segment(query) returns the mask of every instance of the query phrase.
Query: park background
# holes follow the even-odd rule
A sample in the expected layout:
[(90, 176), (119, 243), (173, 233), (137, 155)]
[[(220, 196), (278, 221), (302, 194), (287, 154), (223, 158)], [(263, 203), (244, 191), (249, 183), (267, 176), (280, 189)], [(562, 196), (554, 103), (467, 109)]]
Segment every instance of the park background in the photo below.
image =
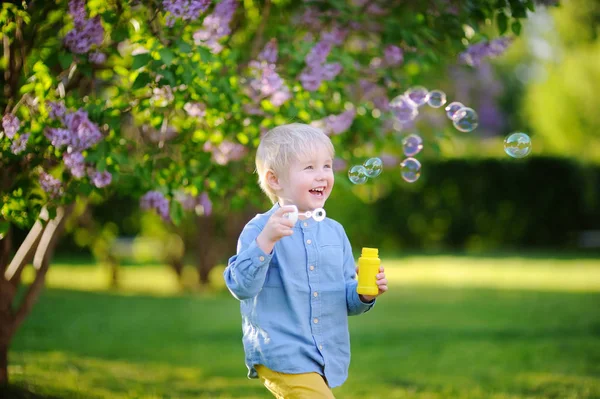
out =
[[(409, 61), (409, 48), (398, 69), (407, 73), (409, 84), (391, 88), (398, 93), (416, 84), (446, 92), (449, 102), (458, 100), (478, 111), (481, 123), (475, 131), (466, 134), (455, 130), (442, 109), (424, 108), (413, 126), (380, 128), (372, 123), (373, 101), (355, 107), (356, 119), (334, 140), (339, 158), (347, 162), (337, 166), (335, 189), (326, 206), (327, 214), (344, 225), (357, 257), (361, 247), (378, 247), (390, 281), (390, 290), (370, 313), (351, 319), (352, 359), (349, 381), (333, 393), (343, 398), (600, 398), (600, 98), (600, 7), (590, 0), (577, 0), (539, 5), (516, 26), (508, 24), (514, 38), (506, 52), (496, 57), (484, 57), (477, 66), (463, 64), (454, 49), (455, 62)], [(45, 288), (10, 344), (8, 370), (10, 384), (1, 393), (8, 398), (253, 398), (270, 397), (258, 381), (247, 379), (243, 358), (239, 304), (226, 290), (221, 274), (229, 257), (234, 254), (238, 233), (251, 216), (271, 206), (257, 190), (251, 168), (230, 168), (232, 188), (239, 177), (248, 193), (237, 197), (215, 189), (208, 200), (199, 198), (189, 212), (168, 209), (168, 218), (140, 208), (140, 185), (122, 178), (119, 190), (76, 196), (44, 279)], [(424, 150), (416, 156), (422, 164), (421, 177), (414, 184), (402, 180), (400, 140), (413, 132), (424, 138)], [(348, 167), (376, 155), (384, 159), (384, 173), (362, 185), (352, 185), (346, 176)], [(516, 131), (526, 132), (532, 139), (532, 154), (522, 160), (509, 157), (503, 150), (503, 137)], [(15, 223), (11, 229), (12, 254), (26, 237), (31, 223)], [(15, 302), (23, 297), (36, 278), (36, 268), (24, 268)], [(246, 2), (244, 12), (262, 14), (268, 2)], [(350, 146), (342, 137), (360, 131), (360, 145)], [(273, 2), (282, 13), (298, 11), (285, 2)], [(182, 169), (192, 169), (191, 156), (174, 162)], [(295, 104), (297, 115), (315, 103)], [(322, 101), (340, 102), (325, 89)], [(502, 29), (498, 18), (487, 29)], [(375, 22), (392, 19), (374, 13)], [(486, 2), (468, 2), (473, 9)]]

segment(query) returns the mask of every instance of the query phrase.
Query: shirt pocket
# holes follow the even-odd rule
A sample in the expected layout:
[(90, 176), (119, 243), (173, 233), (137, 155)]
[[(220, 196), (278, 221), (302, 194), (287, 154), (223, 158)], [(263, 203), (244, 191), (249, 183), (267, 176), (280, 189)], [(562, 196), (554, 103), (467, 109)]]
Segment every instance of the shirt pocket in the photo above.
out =
[(282, 287), (282, 281), (281, 277), (280, 270), (278, 263), (273, 261), (269, 264), (265, 280), (264, 287)]
[(341, 244), (322, 244), (320, 246), (319, 270), (324, 276), (327, 281), (332, 282), (339, 282), (343, 283), (343, 261), (344, 263), (343, 248)]

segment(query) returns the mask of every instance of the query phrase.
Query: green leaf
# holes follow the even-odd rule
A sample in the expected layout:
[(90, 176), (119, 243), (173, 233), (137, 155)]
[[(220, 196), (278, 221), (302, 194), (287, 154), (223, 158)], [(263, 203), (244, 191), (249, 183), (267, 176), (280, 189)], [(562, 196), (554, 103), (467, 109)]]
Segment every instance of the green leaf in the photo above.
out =
[(48, 220), (52, 220), (56, 218), (57, 214), (57, 210), (56, 207), (50, 206), (47, 209), (49, 218), (48, 219)]
[(143, 72), (138, 75), (132, 86), (132, 90), (135, 90), (146, 87), (152, 80), (149, 74), (145, 72)]
[(162, 48), (159, 50), (159, 54), (161, 59), (165, 65), (170, 65), (173, 61), (175, 57), (174, 53), (170, 50), (166, 48)]
[(0, 221), (0, 237), (2, 237), (8, 232), (10, 225), (10, 223), (6, 221)]
[(535, 12), (535, 2), (534, 4), (533, 0), (527, 0), (526, 5), (526, 6), (531, 12)]
[(170, 203), (170, 217), (172, 221), (175, 225), (179, 225), (180, 224), (183, 217), (184, 211), (182, 206), (180, 202), (173, 199)]
[(148, 65), (153, 58), (149, 55), (149, 54), (145, 53), (144, 54), (140, 54), (133, 57), (132, 69), (134, 69), (135, 70)]
[(191, 45), (181, 39), (177, 41), (176, 44), (180, 52), (181, 51), (183, 53), (189, 53), (193, 50), (192, 49)]
[(520, 36), (522, 26), (519, 20), (515, 20), (511, 25), (511, 29), (514, 34), (518, 36), (519, 34)]
[(67, 69), (72, 63), (73, 59), (73, 55), (71, 53), (67, 52), (60, 52), (58, 56), (59, 62), (61, 66), (63, 69)]
[(92, 75), (92, 69), (90, 65), (88, 64), (80, 64), (78, 65), (78, 69), (84, 76), (89, 77), (93, 76)]
[(505, 13), (501, 12), (497, 15), (497, 19), (496, 17), (499, 33), (501, 35), (505, 33), (508, 27), (508, 19)]

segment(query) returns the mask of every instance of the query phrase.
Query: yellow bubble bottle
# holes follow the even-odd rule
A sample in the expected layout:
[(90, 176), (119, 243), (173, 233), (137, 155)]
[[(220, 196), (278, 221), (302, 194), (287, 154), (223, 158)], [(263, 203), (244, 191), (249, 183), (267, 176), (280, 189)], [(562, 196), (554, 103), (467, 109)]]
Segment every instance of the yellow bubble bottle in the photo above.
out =
[(381, 262), (378, 256), (378, 248), (368, 248), (364, 247), (358, 261), (358, 278), (357, 293), (363, 295), (377, 295), (379, 291), (378, 287), (376, 284), (376, 276), (379, 272), (380, 264)]

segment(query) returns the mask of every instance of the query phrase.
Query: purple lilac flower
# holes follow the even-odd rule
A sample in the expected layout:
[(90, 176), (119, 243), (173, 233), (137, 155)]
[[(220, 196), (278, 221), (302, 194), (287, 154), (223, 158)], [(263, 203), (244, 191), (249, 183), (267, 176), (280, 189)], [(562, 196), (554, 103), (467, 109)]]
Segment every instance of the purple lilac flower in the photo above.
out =
[(174, 26), (175, 20), (180, 18), (185, 21), (189, 21), (198, 19), (201, 13), (202, 13), (207, 9), (210, 4), (210, 0), (163, 0), (163, 6), (170, 14), (167, 18), (167, 26)]
[(403, 61), (403, 54), (402, 49), (394, 45), (390, 45), (385, 48), (384, 53), (385, 60), (387, 65), (392, 66), (400, 65)]
[(163, 220), (168, 221), (170, 220), (169, 209), (169, 201), (163, 194), (158, 191), (148, 191), (140, 200), (140, 207), (144, 210), (148, 210), (153, 209), (161, 216)]
[(275, 70), (275, 65), (263, 63), (259, 69), (255, 70), (260, 76), (256, 79), (250, 80), (250, 85), (257, 94), (261, 96), (269, 96), (279, 89), (283, 85), (283, 81)]
[(5, 134), (8, 138), (12, 139), (18, 131), (20, 127), (20, 123), (19, 118), (12, 114), (5, 114), (2, 119), (2, 126)]
[(349, 129), (352, 124), (356, 114), (355, 109), (351, 109), (338, 115), (330, 115), (323, 119), (316, 122), (320, 125), (323, 125), (324, 132), (328, 135), (337, 135), (342, 133)]
[(25, 150), (30, 134), (28, 133), (26, 134), (22, 134), (16, 139), (12, 142), (11, 146), (11, 150), (13, 154), (17, 155)]
[(333, 45), (341, 45), (344, 41), (349, 33), (348, 29), (343, 29), (338, 26), (334, 26), (329, 32), (323, 32), (321, 35), (321, 40), (329, 43)]
[(319, 30), (322, 26), (322, 22), (320, 18), (320, 12), (317, 8), (311, 7), (307, 7), (304, 12), (300, 19), (301, 23), (313, 29)]
[(153, 90), (153, 94), (150, 100), (150, 104), (157, 107), (165, 107), (174, 100), (174, 96), (172, 88), (168, 85), (160, 87), (155, 87)]
[(252, 76), (248, 85), (248, 95), (256, 102), (260, 102), (261, 99), (267, 97), (274, 106), (278, 107), (291, 98), (291, 93), (289, 88), (277, 72), (275, 62), (276, 62), (278, 49), (276, 40), (272, 38), (258, 56), (258, 61), (251, 61), (249, 65)]
[(108, 185), (112, 182), (112, 177), (111, 173), (107, 171), (102, 171), (104, 172), (95, 172), (92, 176), (92, 181), (94, 185), (98, 188), (102, 188)]
[(71, 133), (68, 129), (58, 128), (47, 128), (45, 131), (45, 135), (50, 141), (52, 145), (57, 148), (67, 145), (71, 142)]
[(202, 205), (203, 211), (205, 216), (210, 216), (212, 212), (212, 203), (206, 192), (203, 192), (200, 196), (198, 202), (201, 207)]
[(195, 44), (199, 45), (203, 45), (209, 48), (214, 54), (218, 53), (223, 49), (222, 45), (218, 43), (220, 39), (230, 34), (231, 30), (229, 25), (237, 7), (237, 0), (223, 0), (216, 5), (213, 13), (204, 18), (203, 24), (203, 28), (195, 32), (193, 36)]
[(75, 27), (65, 35), (64, 42), (65, 46), (75, 53), (80, 54), (87, 53), (93, 44), (98, 45), (102, 44), (104, 36), (104, 29), (101, 23), (100, 15), (90, 19), (86, 19), (82, 21), (76, 21)]
[(316, 91), (323, 81), (330, 81), (341, 72), (342, 68), (341, 64), (337, 63), (324, 64), (331, 51), (334, 44), (341, 44), (345, 37), (346, 32), (334, 27), (334, 31), (322, 34), (321, 39), (309, 52), (305, 58), (306, 66), (300, 74), (299, 79), (304, 89), (310, 91)]
[(65, 165), (70, 171), (72, 175), (76, 178), (82, 178), (85, 174), (85, 163), (83, 155), (79, 152), (65, 152), (63, 155), (63, 160)]
[(65, 116), (65, 124), (71, 134), (70, 147), (75, 151), (82, 151), (91, 147), (97, 143), (102, 139), (102, 135), (97, 125), (89, 120), (87, 112), (81, 109), (73, 113), (67, 113)]
[(202, 118), (205, 116), (206, 110), (206, 105), (203, 103), (198, 103), (196, 102), (192, 103), (188, 102), (184, 105), (184, 109), (187, 113), (190, 116), (198, 118)]
[(57, 179), (43, 171), (40, 174), (39, 182), (42, 188), (49, 196), (51, 198), (55, 198), (60, 196), (63, 194), (63, 190), (61, 182)]
[(75, 26), (79, 27), (84, 26), (87, 15), (85, 8), (85, 0), (69, 0), (69, 14), (73, 17)]
[(196, 197), (188, 193), (186, 193), (182, 191), (177, 191), (174, 195), (174, 199), (181, 204), (184, 210), (189, 211), (194, 210), (197, 204), (197, 202)]
[(332, 43), (322, 40), (321, 40), (311, 49), (305, 58), (305, 61), (308, 66), (313, 67), (322, 64), (326, 61), (327, 57), (331, 51), (332, 47)]
[(279, 89), (271, 95), (270, 100), (273, 106), (278, 107), (285, 103), (287, 101), (292, 97), (292, 95), (288, 86), (284, 85)]
[(484, 58), (488, 57), (493, 58), (503, 54), (507, 49), (513, 40), (508, 37), (501, 37), (488, 42), (480, 42), (469, 46), (469, 48), (459, 55), (461, 62), (475, 67), (479, 66)]
[(103, 64), (106, 60), (107, 58), (106, 54), (103, 53), (99, 51), (95, 51), (95, 52), (89, 54), (88, 58), (90, 62), (91, 62), (95, 64)]
[(241, 160), (247, 153), (247, 149), (245, 146), (225, 140), (226, 141), (221, 142), (218, 146), (214, 146), (211, 142), (206, 142), (203, 147), (204, 151), (211, 152), (212, 154), (212, 160), (216, 163), (220, 165), (225, 165), (231, 161)]
[(47, 105), (49, 109), (49, 117), (56, 120), (57, 119), (62, 120), (66, 112), (66, 108), (63, 101), (57, 102), (49, 101), (48, 100)]
[(397, 156), (390, 154), (384, 153), (380, 155), (380, 159), (382, 160), (384, 166), (387, 167), (394, 167), (398, 165), (399, 164), (399, 160)]
[(348, 164), (347, 161), (346, 161), (341, 158), (334, 158), (333, 161), (332, 168), (333, 166), (333, 171), (336, 172), (341, 171), (346, 169)]
[(271, 39), (265, 46), (263, 50), (259, 53), (258, 58), (257, 56), (258, 61), (263, 61), (272, 64), (276, 62), (278, 57), (278, 45), (276, 39)]

